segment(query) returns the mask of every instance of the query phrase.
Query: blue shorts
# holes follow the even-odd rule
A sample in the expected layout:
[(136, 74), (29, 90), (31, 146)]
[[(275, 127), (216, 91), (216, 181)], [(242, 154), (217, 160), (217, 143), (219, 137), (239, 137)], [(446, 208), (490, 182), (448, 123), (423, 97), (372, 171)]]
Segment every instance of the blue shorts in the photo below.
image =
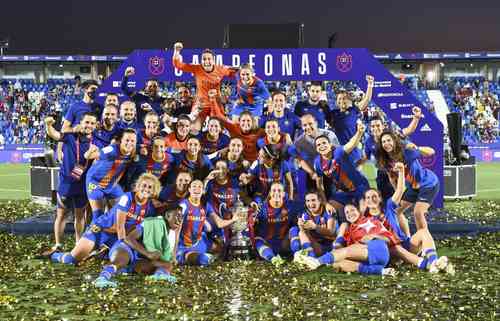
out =
[(386, 242), (378, 239), (374, 239), (369, 241), (367, 245), (368, 247), (368, 265), (380, 265), (384, 267), (388, 264), (390, 256), (388, 247)]
[(63, 178), (59, 177), (59, 180), (57, 188), (57, 193), (63, 196), (73, 196), (78, 195), (85, 194), (85, 182), (83, 181), (74, 182), (68, 181)]
[(422, 187), (418, 189), (407, 188), (403, 195), (402, 199), (410, 203), (423, 202), (432, 205), (433, 202), (439, 191), (439, 182), (431, 187)]
[(95, 243), (94, 248), (99, 248), (104, 245), (105, 245), (110, 248), (112, 247), (117, 240), (118, 239), (116, 234), (112, 234), (101, 230), (100, 228), (95, 225), (91, 224), (93, 225), (89, 226), (82, 236), (82, 237), (94, 242)]
[(370, 187), (363, 185), (359, 186), (357, 186), (355, 191), (351, 192), (336, 191), (331, 193), (328, 197), (329, 200), (333, 200), (343, 205), (350, 204), (358, 204), (360, 199), (361, 199), (365, 196), (364, 195), (365, 191)]
[(120, 185), (117, 184), (113, 186), (104, 189), (100, 187), (97, 183), (93, 182), (87, 182), (87, 196), (89, 200), (102, 200), (106, 199), (110, 200), (112, 199), (116, 199), (122, 196), (124, 192)]
[(120, 249), (124, 251), (128, 254), (129, 258), (129, 262), (126, 268), (125, 267), (125, 272), (129, 273), (133, 272), (136, 264), (139, 258), (139, 254), (136, 250), (132, 249), (129, 245), (123, 242), (116, 241), (109, 251), (108, 257), (109, 256), (109, 261), (113, 262), (114, 258)]
[(57, 195), (57, 207), (63, 209), (71, 210), (76, 209), (80, 209), (85, 208), (88, 202), (86, 195), (82, 194), (78, 195), (66, 196), (63, 195), (58, 192)]
[(234, 107), (230, 113), (231, 116), (239, 116), (243, 111), (247, 111), (251, 112), (253, 117), (261, 117), (263, 112), (263, 104), (239, 104)]
[(177, 249), (176, 256), (177, 263), (182, 265), (186, 263), (186, 258), (187, 254), (192, 253), (190, 252), (203, 253), (207, 253), (211, 248), (213, 244), (213, 241), (209, 240), (206, 235), (205, 232), (197, 243), (190, 247), (186, 247), (179, 245)]

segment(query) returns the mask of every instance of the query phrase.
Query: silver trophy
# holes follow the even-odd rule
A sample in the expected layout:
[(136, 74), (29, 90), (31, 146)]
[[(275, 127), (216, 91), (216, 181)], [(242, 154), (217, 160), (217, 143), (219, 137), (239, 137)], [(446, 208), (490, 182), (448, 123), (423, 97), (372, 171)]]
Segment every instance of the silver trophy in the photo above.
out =
[(231, 226), (231, 238), (230, 238), (228, 255), (229, 259), (249, 259), (250, 253), (250, 246), (251, 242), (248, 236), (248, 230), (247, 221), (249, 209), (240, 199), (238, 195), (237, 201), (231, 209), (232, 215), (237, 217), (237, 221), (234, 222)]

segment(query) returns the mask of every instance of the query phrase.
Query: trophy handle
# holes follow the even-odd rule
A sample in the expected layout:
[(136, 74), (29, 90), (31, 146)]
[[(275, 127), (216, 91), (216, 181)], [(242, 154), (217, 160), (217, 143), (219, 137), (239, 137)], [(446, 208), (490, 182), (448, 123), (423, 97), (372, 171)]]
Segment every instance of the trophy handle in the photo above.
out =
[(220, 217), (224, 218), (223, 211), (224, 210), (226, 210), (227, 209), (226, 204), (227, 203), (223, 202), (219, 205), (219, 213)]
[(181, 221), (179, 225), (175, 231), (175, 242), (173, 251), (172, 256), (173, 254), (173, 263), (176, 264), (177, 264), (176, 254), (179, 242), (179, 239), (180, 235), (184, 220), (184, 215), (182, 215), (182, 217)]

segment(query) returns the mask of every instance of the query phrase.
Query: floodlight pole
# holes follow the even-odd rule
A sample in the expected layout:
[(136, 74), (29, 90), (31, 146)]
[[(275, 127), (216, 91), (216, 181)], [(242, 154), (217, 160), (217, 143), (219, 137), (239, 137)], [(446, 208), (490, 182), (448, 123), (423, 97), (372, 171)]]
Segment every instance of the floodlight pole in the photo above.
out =
[(332, 34), (331, 34), (328, 39), (328, 48), (335, 48), (335, 43), (337, 39), (337, 32), (336, 32)]

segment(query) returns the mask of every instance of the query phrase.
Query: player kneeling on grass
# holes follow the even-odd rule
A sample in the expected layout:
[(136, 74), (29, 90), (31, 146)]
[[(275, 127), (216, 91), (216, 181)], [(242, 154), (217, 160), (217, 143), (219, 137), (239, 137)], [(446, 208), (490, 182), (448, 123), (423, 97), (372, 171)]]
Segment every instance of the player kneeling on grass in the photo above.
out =
[(299, 263), (306, 265), (310, 270), (315, 269), (322, 265), (331, 265), (335, 268), (345, 272), (358, 272), (362, 274), (372, 274), (381, 275), (394, 274), (394, 269), (390, 268), (385, 268), (389, 261), (389, 246), (397, 243), (397, 241), (392, 233), (386, 229), (378, 219), (371, 217), (364, 217), (355, 205), (347, 204), (344, 209), (347, 221), (350, 223), (347, 229), (345, 239), (348, 246), (343, 248), (336, 249), (318, 258), (315, 258), (301, 254), (298, 259)]
[(122, 272), (133, 272), (151, 274), (145, 278), (148, 281), (166, 281), (172, 283), (176, 283), (176, 278), (171, 275), (172, 265), (172, 254), (173, 246), (169, 242), (169, 232), (167, 225), (171, 226), (175, 223), (168, 223), (169, 218), (175, 220), (175, 215), (169, 215), (176, 210), (165, 212), (165, 216), (149, 217), (139, 224), (126, 236), (125, 241), (118, 241), (111, 249), (109, 255), (111, 261), (109, 265), (104, 266), (98, 278), (94, 281), (94, 285), (101, 288), (106, 287), (116, 287), (117, 283), (112, 280), (113, 276)]
[(131, 231), (134, 227), (142, 222), (145, 217), (156, 216), (156, 211), (150, 199), (157, 197), (160, 189), (160, 182), (154, 175), (146, 173), (139, 177), (134, 192), (125, 193), (119, 200), (111, 210), (95, 219), (76, 244), (70, 253), (56, 252), (51, 255), (51, 260), (58, 263), (71, 264), (73, 265), (87, 258), (94, 249), (105, 246), (109, 248), (114, 247), (120, 247), (126, 237), (127, 231)]
[(175, 249), (176, 260), (181, 265), (189, 264), (194, 265), (209, 266), (214, 260), (214, 256), (208, 252), (219, 252), (223, 249), (216, 246), (213, 241), (208, 238), (207, 233), (212, 232), (212, 227), (208, 220), (209, 216), (218, 228), (222, 229), (232, 224), (239, 219), (237, 216), (227, 220), (220, 218), (210, 205), (206, 206), (202, 203), (202, 197), (204, 189), (203, 181), (195, 180), (190, 185), (188, 198), (182, 200), (179, 205), (182, 210), (182, 222), (179, 226), (180, 230), (177, 235), (177, 239)]
[(335, 239), (336, 232), (338, 229), (338, 225), (332, 214), (334, 207), (321, 200), (320, 192), (314, 191), (310, 191), (305, 194), (305, 200), (306, 210), (298, 219), (298, 225), (291, 228), (289, 233), (290, 239), (290, 246), (293, 253), (302, 253), (313, 257), (320, 256), (332, 250), (332, 243)]

